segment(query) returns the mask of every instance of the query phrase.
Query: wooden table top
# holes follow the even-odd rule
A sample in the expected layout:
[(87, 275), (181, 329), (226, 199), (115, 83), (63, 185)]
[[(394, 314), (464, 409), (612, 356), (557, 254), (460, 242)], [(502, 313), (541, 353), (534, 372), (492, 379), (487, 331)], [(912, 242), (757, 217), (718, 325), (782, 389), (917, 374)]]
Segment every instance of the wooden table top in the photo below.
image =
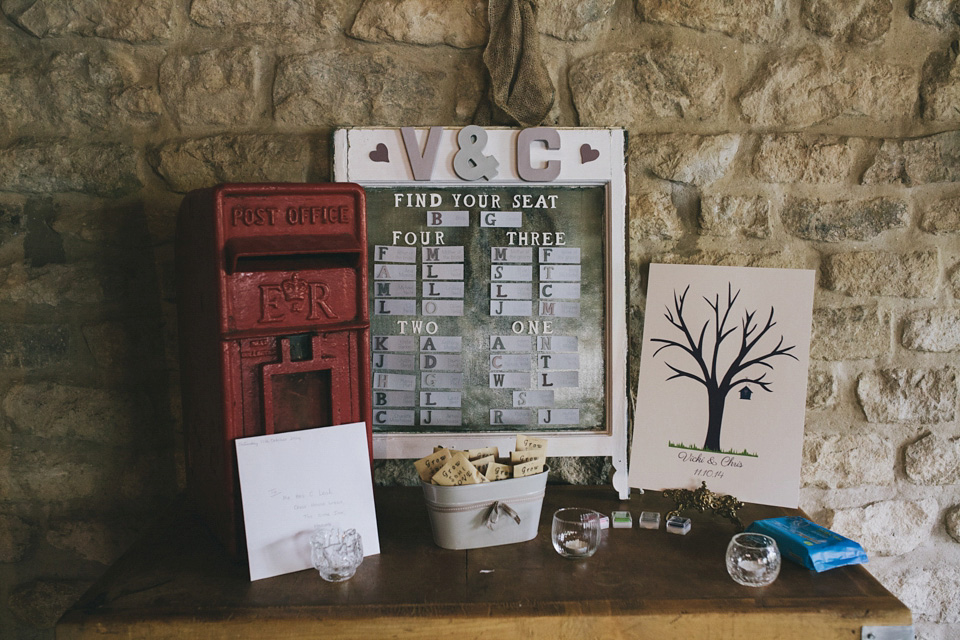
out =
[[(375, 490), (382, 553), (366, 558), (352, 580), (337, 584), (324, 582), (313, 569), (250, 583), (245, 564), (231, 559), (194, 516), (181, 507), (162, 518), (60, 619), (56, 638), (241, 638), (377, 637), (420, 638), (451, 633), (467, 638), (490, 638), (491, 633), (523, 638), (643, 638), (665, 633), (680, 638), (859, 638), (862, 626), (910, 626), (911, 613), (859, 565), (817, 574), (785, 560), (778, 580), (766, 588), (738, 586), (725, 572), (724, 553), (735, 526), (710, 514), (684, 513), (693, 518), (693, 529), (685, 536), (638, 528), (606, 530), (597, 554), (586, 560), (568, 560), (555, 553), (550, 540), (550, 516), (563, 506), (587, 506), (608, 514), (615, 509), (630, 510), (636, 520), (641, 510), (667, 512), (673, 505), (656, 492), (638, 493), (623, 503), (610, 487), (547, 486), (538, 536), (529, 542), (465, 551), (444, 550), (434, 545), (421, 489), (397, 486)], [(741, 512), (743, 521), (800, 513), (794, 510), (748, 504)]]

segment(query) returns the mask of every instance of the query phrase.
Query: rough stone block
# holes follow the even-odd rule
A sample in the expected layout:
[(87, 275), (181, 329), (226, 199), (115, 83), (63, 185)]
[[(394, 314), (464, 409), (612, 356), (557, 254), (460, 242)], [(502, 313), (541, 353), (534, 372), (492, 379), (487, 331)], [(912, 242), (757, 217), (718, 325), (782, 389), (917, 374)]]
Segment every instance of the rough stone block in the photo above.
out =
[(86, 441), (119, 446), (134, 443), (145, 424), (141, 409), (145, 404), (144, 399), (124, 392), (102, 389), (84, 388), (47, 382), (15, 385), (3, 398), (3, 409), (15, 433), (43, 439), (60, 446), (67, 442)]
[(876, 434), (826, 435), (807, 433), (804, 439), (802, 473), (802, 484), (828, 489), (855, 487), (866, 485), (888, 486), (894, 484), (895, 449), (889, 440)]
[[(937, 623), (948, 625), (960, 622), (960, 607), (957, 607), (957, 593), (960, 593), (960, 570), (948, 564), (942, 564), (937, 566), (912, 566), (908, 569), (882, 574), (879, 577), (885, 586), (911, 610), (915, 620)], [(948, 626), (946, 635), (934, 636), (936, 640), (953, 638), (956, 634)], [(927, 636), (917, 636), (922, 639)]]
[(38, 0), (17, 18), (17, 22), (32, 35), (39, 37), (77, 35), (123, 40), (136, 43), (168, 38), (172, 30), (172, 0), (157, 0), (147, 3), (132, 3), (127, 0)]
[(808, 375), (806, 407), (809, 409), (822, 409), (827, 408), (836, 404), (838, 395), (838, 384), (836, 376), (830, 371), (817, 369), (810, 369)]
[(941, 51), (937, 51), (930, 55), (923, 67), (920, 91), (922, 117), (927, 120), (960, 122), (960, 110), (957, 106), (957, 101), (960, 97), (960, 60), (954, 50), (948, 48)]
[(419, 486), (419, 477), (414, 466), (410, 460), (374, 460), (374, 481), (377, 486)]
[(275, 119), (283, 125), (297, 127), (376, 124), (381, 125), (419, 125), (451, 120), (454, 116), (456, 97), (455, 85), (471, 85), (480, 82), (475, 69), (472, 75), (462, 68), (445, 67), (434, 63), (438, 56), (405, 60), (378, 49), (363, 52), (327, 51), (284, 57), (279, 62), (273, 92)]
[(913, 0), (910, 7), (910, 15), (914, 20), (939, 27), (952, 27), (960, 22), (960, 15), (955, 7), (955, 0)]
[(698, 121), (712, 119), (720, 115), (725, 99), (722, 66), (704, 52), (667, 45), (661, 45), (643, 49), (594, 54), (572, 64), (569, 76), (572, 95), (581, 126), (622, 126), (632, 130), (648, 128), (651, 120), (675, 120)]
[(910, 15), (915, 20), (940, 27), (950, 27), (954, 26), (960, 22), (960, 13), (957, 9), (955, 0), (913, 0)]
[(306, 180), (310, 159), (309, 141), (301, 136), (240, 135), (236, 136), (217, 136), (199, 139), (169, 142), (156, 149), (149, 157), (152, 166), (174, 191), (187, 192), (194, 189), (212, 186), (222, 182), (301, 182)]
[(909, 117), (913, 111), (919, 80), (916, 72), (906, 67), (869, 60), (852, 53), (842, 53), (811, 48), (798, 51), (790, 51), (762, 65), (738, 100), (744, 117), (753, 125), (779, 127), (804, 127), (829, 122), (843, 116), (865, 118), (880, 122), (889, 122)]
[(857, 382), (856, 394), (868, 421), (872, 423), (894, 423), (913, 422), (928, 423), (947, 422), (955, 419), (955, 409), (958, 397), (956, 372), (951, 368), (922, 370), (906, 369), (882, 369), (869, 371), (861, 375)]
[(342, 31), (344, 15), (349, 8), (355, 8), (354, 0), (326, 0), (319, 2), (312, 0), (287, 0), (281, 3), (271, 3), (258, 0), (191, 0), (189, 11), (190, 18), (197, 24), (205, 28), (225, 30), (263, 38), (271, 37), (282, 38), (285, 45), (295, 40), (316, 47), (316, 33), (331, 33)]
[(939, 277), (939, 262), (937, 251), (921, 251), (902, 254), (898, 253), (865, 251), (835, 254), (825, 257), (822, 267), (822, 287), (852, 296), (893, 296), (907, 298), (931, 297), (935, 294)]
[(585, 485), (610, 484), (610, 473), (612, 468), (607, 459), (600, 457), (551, 457), (549, 461), (550, 472), (548, 481), (562, 484)]
[(16, 263), (23, 263), (25, 256), (24, 246), (25, 238), (28, 233), (28, 222), (24, 209), (24, 202), (22, 198), (0, 199), (0, 284), (3, 280), (3, 267)]
[(771, 204), (769, 198), (764, 196), (745, 196), (710, 194), (702, 197), (698, 220), (701, 235), (726, 237), (741, 236), (752, 238), (767, 238), (770, 233), (770, 214)]
[(786, 250), (773, 253), (748, 253), (737, 251), (709, 250), (699, 250), (694, 252), (674, 253), (663, 254), (656, 257), (654, 261), (668, 264), (687, 264), (752, 267), (806, 269), (811, 269), (815, 267), (814, 261), (809, 255), (791, 250)]
[(843, 183), (849, 179), (853, 164), (864, 143), (862, 139), (846, 139), (837, 137), (802, 134), (776, 134), (762, 137), (753, 160), (753, 173), (761, 181), (773, 183)]
[(929, 539), (939, 511), (938, 503), (933, 497), (917, 501), (895, 500), (878, 502), (861, 508), (842, 509), (834, 512), (831, 529), (860, 543), (868, 552), (883, 556), (899, 556), (914, 550)]
[(724, 177), (730, 169), (740, 145), (741, 136), (734, 134), (711, 136), (695, 136), (678, 134), (632, 137), (630, 147), (630, 160), (641, 169), (645, 169), (661, 180), (691, 184), (701, 187), (708, 185)]
[(0, 364), (11, 369), (28, 370), (64, 364), (69, 359), (70, 331), (68, 327), (59, 325), (5, 323), (0, 323)]
[(106, 301), (115, 301), (128, 296), (136, 282), (135, 278), (143, 275), (124, 271), (125, 265), (119, 265), (108, 273), (93, 263), (61, 264), (48, 264), (38, 268), (31, 268), (21, 263), (0, 269), (0, 301), (36, 305), (47, 305), (55, 307), (65, 303), (74, 304), (97, 304)]
[(16, 61), (22, 53), (22, 47), (23, 37), (22, 32), (16, 29), (3, 18), (2, 13), (0, 13), (0, 62), (6, 63)]
[(31, 542), (32, 532), (30, 525), (20, 518), (14, 515), (0, 515), (0, 563), (12, 563), (20, 561), (26, 554)]
[(945, 525), (947, 532), (955, 542), (960, 543), (960, 505), (956, 505), (948, 510), (945, 517)]
[(616, 2), (615, 0), (539, 0), (538, 27), (541, 33), (545, 34), (564, 41), (582, 41), (589, 40), (597, 36), (604, 26)]
[(919, 224), (920, 228), (927, 232), (939, 235), (960, 233), (960, 198), (950, 198), (933, 203), (922, 212)]
[(641, 183), (633, 182), (631, 186), (628, 229), (629, 237), (635, 240), (677, 240), (684, 234), (684, 228), (672, 199), (672, 188), (668, 182), (647, 180)]
[[(151, 236), (147, 228), (144, 202), (73, 198), (65, 199), (57, 198), (50, 207), (52, 218), (49, 222), (51, 229), (62, 238), (68, 262), (79, 264), (83, 261), (103, 261), (105, 249), (111, 252), (109, 263), (120, 262), (131, 253), (135, 253), (143, 259), (156, 244), (156, 238)], [(35, 199), (28, 202), (28, 212), (34, 207)], [(160, 201), (159, 197), (155, 203), (151, 200), (150, 205), (157, 206)], [(39, 207), (35, 207), (39, 211), (44, 211)]]
[(51, 629), (71, 605), (79, 598), (89, 585), (81, 582), (67, 581), (38, 580), (15, 586), (11, 591), (7, 604), (14, 617), (23, 623), (37, 629)]
[(132, 522), (90, 520), (59, 523), (46, 532), (46, 541), (53, 547), (75, 553), (85, 559), (107, 565), (114, 561), (135, 538), (131, 526)]
[(110, 197), (117, 197), (128, 194), (140, 188), (141, 183), (137, 175), (137, 160), (135, 151), (131, 147), (120, 144), (84, 144), (60, 142), (46, 143), (28, 143), (16, 144), (0, 152), (0, 191), (13, 191), (44, 194), (68, 192), (78, 192)]
[(911, 312), (905, 319), (901, 343), (905, 347), (913, 350), (942, 353), (960, 351), (960, 310), (954, 309), (940, 308)]
[[(355, 38), (372, 42), (398, 42), (421, 45), (435, 45), (444, 44), (460, 48), (480, 47), (486, 44), (488, 35), (487, 4), (478, 0), (365, 0), (349, 32)], [(541, 17), (545, 13), (541, 7)]]
[(139, 61), (134, 56), (112, 51), (97, 50), (90, 52), (75, 52), (55, 53), (36, 62), (17, 65), (7, 73), (0, 72), (0, 132), (19, 135), (29, 131), (36, 135), (41, 129), (60, 136), (66, 131), (81, 132), (115, 130), (120, 124), (139, 129), (152, 128), (158, 121), (163, 108), (157, 90)]
[(905, 450), (905, 472), (910, 481), (917, 485), (936, 486), (955, 484), (960, 484), (960, 439), (951, 440), (934, 433), (931, 433), (908, 445)]
[(804, 239), (825, 242), (838, 242), (848, 240), (866, 240), (877, 236), (887, 230), (906, 227), (907, 213), (907, 206), (905, 202), (886, 198), (877, 198), (866, 200), (850, 200), (828, 201), (791, 197), (786, 203), (781, 214), (783, 225), (789, 233)]
[(829, 0), (804, 0), (801, 11), (801, 19), (807, 29), (817, 34), (841, 43), (866, 44), (877, 41), (889, 31), (891, 23), (892, 0), (869, 0), (853, 3), (839, 3)]
[(948, 276), (948, 283), (953, 293), (954, 297), (960, 299), (960, 265), (956, 265), (950, 272)]
[(160, 64), (159, 81), (161, 96), (169, 112), (181, 127), (206, 126), (226, 126), (241, 127), (251, 124), (259, 114), (256, 96), (262, 82), (263, 64), (261, 52), (256, 47), (236, 47), (221, 49), (213, 49), (191, 54), (171, 54)]
[(89, 508), (93, 502), (114, 499), (119, 490), (117, 469), (123, 456), (103, 450), (93, 453), (76, 451), (59, 451), (49, 448), (42, 450), (26, 450), (21, 448), (13, 452), (6, 466), (10, 473), (0, 475), (0, 493), (13, 501), (29, 501), (37, 503), (83, 505)]
[(684, 2), (665, 2), (661, 0), (636, 0), (636, 10), (642, 20), (651, 23), (686, 27), (705, 32), (715, 31), (748, 42), (772, 42), (784, 37), (787, 16), (787, 6), (773, 0), (731, 0), (723, 2), (712, 0), (688, 0)]
[(874, 305), (839, 308), (820, 308), (814, 310), (810, 354), (810, 358), (835, 361), (874, 358), (884, 355), (890, 351), (891, 321), (890, 313)]
[(873, 162), (864, 173), (862, 180), (863, 184), (900, 184), (911, 186), (943, 182), (960, 182), (960, 131), (950, 131), (917, 139), (903, 140), (892, 139), (884, 140)]

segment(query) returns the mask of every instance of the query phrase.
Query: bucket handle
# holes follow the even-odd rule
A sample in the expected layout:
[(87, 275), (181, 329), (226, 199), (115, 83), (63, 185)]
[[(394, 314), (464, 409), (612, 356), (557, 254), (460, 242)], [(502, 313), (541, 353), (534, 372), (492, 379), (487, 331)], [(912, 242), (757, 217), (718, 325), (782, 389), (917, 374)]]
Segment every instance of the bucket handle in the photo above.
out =
[(501, 513), (513, 518), (519, 526), (521, 523), (521, 518), (516, 511), (504, 502), (498, 501), (494, 501), (490, 507), (484, 520), (484, 524), (488, 529), (493, 530), (499, 520)]

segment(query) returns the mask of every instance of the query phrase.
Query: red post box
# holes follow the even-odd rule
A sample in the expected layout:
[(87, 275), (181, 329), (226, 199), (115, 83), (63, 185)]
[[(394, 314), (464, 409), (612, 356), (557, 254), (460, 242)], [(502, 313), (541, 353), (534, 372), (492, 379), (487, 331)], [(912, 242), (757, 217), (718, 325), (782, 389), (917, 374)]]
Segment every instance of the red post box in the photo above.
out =
[(181, 377), (188, 492), (198, 511), (231, 552), (238, 553), (245, 547), (234, 439), (366, 420), (371, 452), (369, 325), (364, 191), (354, 184), (229, 184), (188, 193), (181, 206), (177, 223), (176, 256)]

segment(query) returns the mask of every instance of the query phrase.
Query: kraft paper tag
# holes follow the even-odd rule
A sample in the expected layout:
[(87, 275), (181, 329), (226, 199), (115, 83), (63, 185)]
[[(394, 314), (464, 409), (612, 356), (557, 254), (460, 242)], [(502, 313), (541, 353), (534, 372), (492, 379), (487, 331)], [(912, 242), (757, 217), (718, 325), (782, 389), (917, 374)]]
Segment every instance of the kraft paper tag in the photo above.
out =
[(474, 461), (479, 458), (483, 458), (490, 456), (499, 457), (499, 451), (497, 446), (466, 450), (466, 455), (469, 460)]
[(435, 445), (433, 449), (434, 453), (444, 450), (448, 451), (452, 453), (460, 452), (464, 453), (466, 452), (438, 445)]
[(487, 466), (485, 477), (488, 481), (493, 481), (507, 479), (511, 478), (513, 469), (510, 465), (493, 462)]
[(534, 450), (532, 451), (517, 451), (511, 452), (510, 460), (512, 464), (516, 465), (516, 464), (534, 461), (539, 461), (543, 464), (545, 462), (546, 454), (544, 450)]
[(527, 451), (540, 450), (546, 452), (547, 440), (543, 438), (540, 438), (519, 434), (518, 433), (516, 441), (516, 451)]
[(448, 449), (442, 449), (434, 451), (434, 453), (416, 461), (414, 463), (421, 480), (429, 483), (436, 472), (451, 460), (453, 454)]
[(491, 454), (480, 458), (474, 459), (470, 459), (470, 462), (477, 468), (480, 473), (485, 474), (486, 471), (489, 464), (496, 461), (495, 456)]
[(472, 463), (467, 459), (463, 453), (458, 452), (452, 455), (452, 459), (448, 462), (433, 476), (432, 481), (435, 484), (445, 486), (455, 486), (473, 484), (478, 484), (485, 481), (483, 477)]
[(538, 459), (518, 464), (513, 466), (513, 474), (514, 478), (518, 478), (535, 475), (543, 472), (545, 464), (543, 459)]

